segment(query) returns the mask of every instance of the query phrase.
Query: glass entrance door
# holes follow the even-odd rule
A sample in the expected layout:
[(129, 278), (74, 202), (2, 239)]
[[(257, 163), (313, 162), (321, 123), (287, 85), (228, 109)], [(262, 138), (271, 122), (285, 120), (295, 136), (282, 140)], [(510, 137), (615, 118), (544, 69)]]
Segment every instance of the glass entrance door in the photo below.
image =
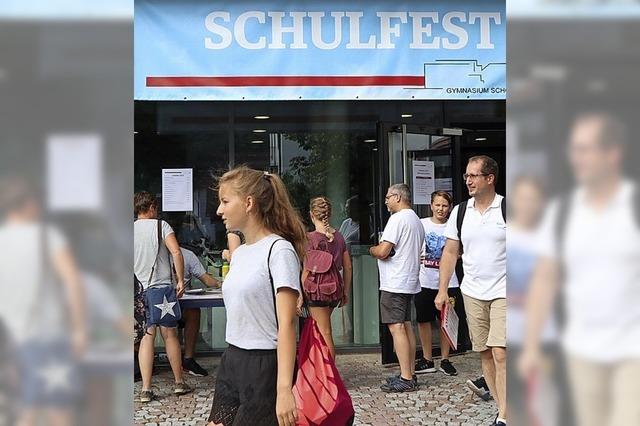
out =
[[(459, 156), (460, 137), (442, 134), (442, 130), (424, 126), (404, 124), (381, 124), (379, 130), (383, 143), (381, 148), (383, 157), (380, 162), (380, 194), (377, 225), (376, 235), (383, 230), (389, 216), (383, 201), (388, 186), (399, 183), (408, 184), (412, 194), (412, 209), (422, 218), (431, 216), (430, 196), (433, 191), (442, 190), (450, 192), (457, 200), (460, 196), (455, 189), (460, 187), (460, 165), (456, 160)], [(390, 333), (386, 325), (381, 324), (380, 329), (382, 352), (382, 364), (397, 362)], [(436, 340), (439, 333), (433, 333)]]

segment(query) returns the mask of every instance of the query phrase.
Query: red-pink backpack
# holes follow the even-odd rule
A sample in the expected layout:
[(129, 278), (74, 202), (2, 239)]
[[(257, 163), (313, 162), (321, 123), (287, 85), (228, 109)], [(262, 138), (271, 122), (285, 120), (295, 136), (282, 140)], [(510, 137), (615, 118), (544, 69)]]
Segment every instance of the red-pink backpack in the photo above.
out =
[(297, 362), (298, 368), (293, 389), (298, 415), (296, 426), (345, 426), (353, 424), (355, 415), (352, 400), (341, 378), (324, 339), (317, 326), (316, 322), (311, 318), (306, 318), (298, 345)]
[(334, 261), (332, 253), (329, 250), (329, 244), (325, 236), (319, 238), (308, 238), (311, 246), (307, 251), (304, 268), (309, 272), (303, 284), (304, 291), (308, 299), (312, 301), (330, 302), (340, 300), (343, 294), (343, 281), (339, 271)]

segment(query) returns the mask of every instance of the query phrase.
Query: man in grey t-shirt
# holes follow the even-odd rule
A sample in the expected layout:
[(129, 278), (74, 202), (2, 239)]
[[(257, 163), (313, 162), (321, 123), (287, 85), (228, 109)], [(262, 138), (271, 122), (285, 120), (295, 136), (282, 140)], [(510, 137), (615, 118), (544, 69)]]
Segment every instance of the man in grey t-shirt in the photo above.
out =
[[(197, 363), (194, 358), (197, 338), (199, 333), (201, 313), (200, 308), (189, 308), (182, 311), (184, 326), (184, 350), (183, 369), (195, 376), (207, 376), (208, 372)], [(206, 285), (210, 287), (219, 287), (220, 283), (208, 274), (198, 258), (193, 252), (184, 248), (180, 248), (184, 261), (184, 282), (189, 283), (193, 278), (197, 278)]]

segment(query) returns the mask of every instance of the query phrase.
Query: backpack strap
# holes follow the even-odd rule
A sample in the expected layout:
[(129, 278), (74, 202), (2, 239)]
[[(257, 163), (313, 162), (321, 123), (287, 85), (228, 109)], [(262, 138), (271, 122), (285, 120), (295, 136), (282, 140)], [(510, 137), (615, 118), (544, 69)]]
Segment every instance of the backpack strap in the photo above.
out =
[(466, 213), (468, 200), (465, 200), (458, 205), (458, 208), (456, 220), (457, 228), (458, 238), (460, 245), (460, 253), (464, 252), (463, 251), (463, 247), (461, 235), (461, 231), (464, 219)]
[(270, 268), (270, 259), (273, 248), (278, 241), (284, 240), (283, 238), (279, 238), (274, 241), (271, 246), (268, 253), (267, 262), (267, 267), (269, 276), (270, 286), (272, 294), (274, 310), (275, 318), (277, 327), (279, 327), (278, 319), (277, 315), (276, 296), (273, 277)]
[(154, 273), (155, 267), (156, 266), (159, 255), (161, 242), (162, 238), (161, 225), (161, 221), (162, 220), (158, 219), (156, 220), (157, 224), (157, 250), (153, 265), (152, 266), (148, 281), (147, 280), (148, 287), (151, 287), (151, 279)]
[(507, 208), (506, 201), (506, 197), (502, 197), (504, 198), (501, 201), (501, 207), (502, 217), (506, 224), (507, 219), (507, 215), (506, 208)]

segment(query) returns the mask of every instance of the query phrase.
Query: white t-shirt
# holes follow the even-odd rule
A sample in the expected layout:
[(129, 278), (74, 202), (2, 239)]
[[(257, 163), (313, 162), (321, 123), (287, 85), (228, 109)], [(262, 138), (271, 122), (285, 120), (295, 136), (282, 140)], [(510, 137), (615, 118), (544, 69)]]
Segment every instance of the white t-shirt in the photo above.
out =
[[(424, 259), (421, 263), (419, 278), (421, 287), (435, 290), (439, 290), (439, 277), (440, 273), (439, 268), (443, 249), (447, 239), (444, 235), (444, 231), (446, 227), (446, 223), (440, 224), (433, 223), (432, 218), (423, 218), (421, 221), (425, 232), (423, 248), (421, 253)], [(454, 270), (449, 283), (449, 288), (456, 288), (460, 286)]]
[(395, 255), (384, 260), (377, 260), (380, 276), (380, 290), (394, 293), (415, 294), (421, 291), (419, 279), (420, 255), (424, 238), (424, 229), (417, 214), (411, 209), (403, 209), (391, 215), (382, 235), (381, 241), (386, 241), (394, 244)]
[(552, 203), (544, 217), (536, 243), (537, 253), (542, 257), (561, 260), (564, 280), (560, 285), (563, 295), (565, 322), (562, 338), (563, 348), (570, 354), (598, 362), (614, 362), (626, 359), (637, 359), (640, 355), (640, 231), (633, 216), (633, 184), (625, 181), (602, 210), (595, 210), (587, 203), (584, 190), (578, 189), (572, 195), (562, 241), (563, 253), (558, 253), (560, 241), (556, 234), (559, 202)]
[[(272, 292), (269, 276), (270, 269), (275, 290), (285, 287), (300, 291), (300, 261), (291, 243), (273, 234), (252, 244), (243, 244), (235, 250), (222, 288), (227, 317), (226, 330), (226, 342), (242, 349), (277, 349), (277, 325)], [(267, 264), (268, 252), (275, 241), (270, 260), (268, 269)]]
[[(67, 245), (67, 241), (59, 230), (53, 227), (34, 223), (8, 223), (0, 225), (0, 291), (2, 295), (0, 320), (16, 343), (21, 343), (30, 338), (41, 338), (64, 333), (66, 325), (63, 318), (63, 312), (68, 309), (61, 305), (66, 301), (65, 287), (55, 272), (54, 259)], [(49, 256), (45, 261), (42, 257), (45, 252)], [(46, 228), (46, 235), (42, 230)]]
[[(500, 298), (506, 298), (506, 223), (502, 216), (501, 204), (503, 197), (497, 194), (490, 205), (482, 215), (475, 207), (475, 198), (470, 198), (467, 203), (467, 209), (461, 229), (463, 251), (462, 259), (464, 272), (464, 277), (460, 287), (463, 294), (476, 299), (488, 301)], [(444, 236), (449, 239), (458, 240), (457, 213), (460, 205), (456, 205), (453, 210), (447, 223)]]
[(148, 279), (157, 256), (157, 260), (151, 281), (151, 285), (164, 284), (169, 284), (172, 282), (171, 275), (171, 256), (164, 242), (168, 235), (174, 232), (170, 225), (163, 221), (161, 225), (162, 235), (162, 242), (158, 253), (157, 219), (139, 219), (134, 222), (134, 273), (145, 289), (149, 286)]

